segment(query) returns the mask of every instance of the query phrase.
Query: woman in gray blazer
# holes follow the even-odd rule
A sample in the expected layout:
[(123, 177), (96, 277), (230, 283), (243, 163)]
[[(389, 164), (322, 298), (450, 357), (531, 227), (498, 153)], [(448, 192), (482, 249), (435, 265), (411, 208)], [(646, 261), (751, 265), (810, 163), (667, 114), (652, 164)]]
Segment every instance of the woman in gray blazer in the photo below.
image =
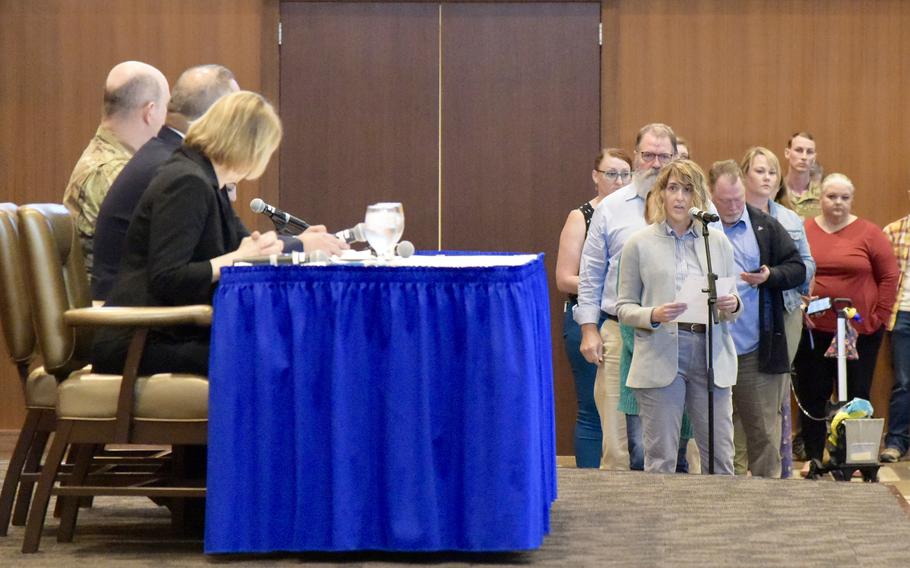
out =
[[(675, 469), (682, 416), (685, 409), (692, 421), (701, 457), (702, 471), (708, 471), (707, 348), (705, 323), (677, 320), (687, 311), (687, 305), (674, 300), (688, 277), (703, 278), (708, 271), (700, 221), (693, 221), (689, 213), (691, 206), (703, 210), (709, 205), (705, 175), (696, 163), (679, 159), (665, 166), (649, 196), (646, 212), (650, 225), (633, 234), (624, 247), (621, 257), (617, 311), (620, 322), (635, 327), (635, 348), (627, 383), (633, 389), (641, 411), (646, 471), (672, 473)], [(714, 327), (714, 469), (716, 473), (733, 474), (733, 437), (731, 391), (737, 375), (737, 359), (734, 344), (726, 323), (738, 317), (741, 305), (736, 292), (719, 289), (717, 304), (719, 322)], [(737, 276), (732, 246), (722, 231), (708, 227), (713, 270), (720, 278)]]

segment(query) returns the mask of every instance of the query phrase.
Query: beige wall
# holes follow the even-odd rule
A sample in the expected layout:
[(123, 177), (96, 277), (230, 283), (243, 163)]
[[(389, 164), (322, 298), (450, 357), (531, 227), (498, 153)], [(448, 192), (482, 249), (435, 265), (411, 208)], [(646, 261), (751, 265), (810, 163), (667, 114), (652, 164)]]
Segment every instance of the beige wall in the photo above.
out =
[(631, 148), (637, 128), (648, 122), (664, 121), (691, 142), (695, 159), (708, 168), (715, 159), (741, 158), (749, 145), (769, 146), (783, 161), (783, 149), (792, 131), (807, 130), (816, 137), (819, 160), (828, 172), (840, 171), (852, 178), (858, 188), (854, 212), (881, 225), (908, 211), (906, 172), (902, 149), (910, 145), (910, 115), (906, 111), (910, 77), (906, 72), (910, 49), (910, 3), (893, 0), (687, 0), (616, 0), (604, 2), (604, 35), (602, 87), (603, 143)]
[[(100, 117), (102, 85), (108, 71), (115, 63), (132, 58), (156, 65), (172, 83), (183, 69), (201, 63), (222, 63), (233, 70), (242, 88), (262, 91), (274, 98), (277, 94), (277, 46), (274, 40), (278, 17), (278, 0), (34, 0), (0, 0), (0, 193), (0, 201), (27, 202), (59, 202), (72, 168), (96, 128)], [(0, 368), (0, 428), (19, 428), (24, 417), (21, 391), (13, 365), (9, 363), (4, 351)], [(274, 166), (261, 184), (263, 195), (278, 195)], [(240, 199), (247, 202), (260, 192), (259, 184), (246, 184), (240, 188)], [(253, 214), (241, 212), (248, 222)]]
[[(905, 148), (910, 147), (910, 115), (907, 111), (910, 77), (906, 72), (910, 49), (910, 3), (897, 0), (607, 0), (603, 4), (602, 142), (631, 149), (638, 129), (647, 122), (664, 121), (690, 141), (694, 159), (707, 168), (717, 159), (740, 159), (750, 145), (769, 146), (783, 161), (783, 150), (791, 133), (805, 129), (815, 135), (819, 159), (827, 173), (838, 171), (850, 176), (857, 188), (853, 212), (881, 225), (910, 212)], [(892, 378), (887, 341), (879, 359), (871, 400), (878, 413), (885, 413)]]

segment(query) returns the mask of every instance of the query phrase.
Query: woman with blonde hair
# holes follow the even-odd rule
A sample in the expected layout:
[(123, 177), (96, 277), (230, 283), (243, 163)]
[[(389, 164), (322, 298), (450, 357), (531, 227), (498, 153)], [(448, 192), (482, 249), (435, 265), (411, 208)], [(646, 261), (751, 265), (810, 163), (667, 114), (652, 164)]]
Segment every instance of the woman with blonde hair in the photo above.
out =
[[(783, 292), (785, 333), (787, 339), (788, 355), (791, 367), (796, 354), (803, 328), (802, 295), (808, 294), (809, 284), (814, 276), (816, 267), (805, 231), (803, 220), (795, 211), (790, 200), (790, 194), (784, 182), (779, 160), (773, 152), (765, 147), (756, 146), (747, 150), (740, 164), (742, 170), (747, 203), (774, 217), (787, 231), (794, 243), (806, 268), (806, 279), (801, 286)], [(789, 397), (785, 397), (784, 406), (782, 410), (782, 438), (781, 453), (783, 461), (782, 477), (789, 477), (792, 463), (790, 409)], [(803, 454), (801, 437), (799, 443), (799, 451)]]
[(616, 148), (608, 148), (600, 151), (596, 157), (591, 175), (597, 193), (595, 197), (570, 212), (561, 233), (556, 266), (556, 281), (558, 289), (568, 295), (564, 315), (563, 336), (567, 354), (575, 381), (578, 408), (574, 439), (576, 466), (594, 468), (600, 467), (603, 440), (600, 416), (594, 399), (594, 386), (597, 366), (586, 361), (580, 352), (581, 332), (579, 325), (573, 320), (573, 310), (577, 302), (580, 260), (583, 247), (594, 209), (608, 195), (631, 181), (631, 157), (623, 150)]
[(785, 322), (789, 356), (791, 363), (795, 356), (802, 328), (801, 294), (808, 294), (808, 286), (815, 273), (815, 265), (805, 231), (803, 221), (789, 203), (789, 194), (784, 184), (778, 159), (774, 153), (766, 148), (757, 146), (749, 149), (744, 156), (740, 164), (743, 174), (747, 202), (751, 205), (775, 218), (788, 232), (795, 245), (806, 268), (806, 279), (802, 286), (784, 292)]
[[(228, 190), (241, 180), (259, 178), (283, 136), (281, 122), (271, 105), (261, 95), (247, 91), (238, 91), (221, 98), (201, 117), (190, 126), (184, 144), (160, 168), (139, 202), (127, 232), (120, 272), (106, 306), (169, 306), (210, 303), (222, 269), (238, 258), (279, 253), (284, 246), (274, 232), (248, 232), (234, 212)], [(208, 374), (209, 328), (182, 327), (150, 330), (139, 373), (176, 372)], [(122, 371), (131, 330), (105, 327), (96, 336), (93, 352), (93, 366), (98, 373), (118, 373)], [(312, 247), (321, 242), (329, 244), (322, 234), (307, 235)]]
[[(627, 383), (634, 391), (640, 408), (646, 471), (671, 473), (675, 470), (682, 415), (686, 410), (692, 423), (701, 457), (702, 471), (708, 471), (707, 344), (705, 323), (676, 321), (689, 307), (676, 299), (685, 281), (690, 278), (703, 279), (707, 272), (705, 249), (701, 235), (702, 223), (693, 220), (689, 212), (692, 207), (704, 210), (708, 205), (705, 175), (696, 163), (688, 160), (670, 162), (661, 170), (649, 200), (651, 225), (634, 233), (624, 246), (621, 257), (617, 309), (620, 322), (634, 327), (635, 346)], [(737, 362), (735, 347), (726, 323), (738, 317), (741, 307), (737, 293), (720, 290), (716, 305), (719, 319), (713, 332), (714, 375), (714, 469), (716, 473), (733, 474), (733, 437), (731, 387), (736, 382)], [(720, 277), (734, 278), (738, 273), (734, 262), (732, 245), (721, 231), (709, 227), (709, 240), (714, 272)]]

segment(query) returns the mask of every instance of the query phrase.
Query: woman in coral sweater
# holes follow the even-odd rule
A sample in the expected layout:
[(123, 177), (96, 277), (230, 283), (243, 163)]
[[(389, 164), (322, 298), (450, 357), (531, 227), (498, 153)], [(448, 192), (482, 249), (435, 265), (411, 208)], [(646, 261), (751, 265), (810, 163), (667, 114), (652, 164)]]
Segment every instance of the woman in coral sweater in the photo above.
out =
[[(822, 182), (821, 215), (805, 220), (805, 229), (817, 267), (811, 294), (823, 298), (850, 298), (862, 319), (852, 323), (858, 334), (857, 347), (859, 358), (847, 362), (847, 400), (857, 397), (868, 400), (878, 352), (896, 295), (899, 272), (891, 246), (880, 227), (851, 213), (855, 190), (851, 180), (842, 174), (831, 174)], [(836, 359), (823, 357), (836, 333), (836, 315), (834, 310), (828, 310), (812, 319), (814, 329), (804, 331), (796, 356), (797, 394), (803, 407), (815, 418), (822, 419), (837, 376)], [(821, 459), (824, 451), (825, 421), (805, 419), (802, 428), (807, 457)]]

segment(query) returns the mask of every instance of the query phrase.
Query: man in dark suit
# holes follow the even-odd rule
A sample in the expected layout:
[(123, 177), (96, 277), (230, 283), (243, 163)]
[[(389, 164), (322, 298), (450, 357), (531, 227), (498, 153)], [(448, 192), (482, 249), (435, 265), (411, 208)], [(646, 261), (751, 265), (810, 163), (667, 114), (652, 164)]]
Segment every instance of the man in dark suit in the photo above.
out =
[(135, 208), (158, 169), (182, 143), (190, 122), (199, 118), (220, 97), (239, 89), (238, 83), (230, 70), (220, 65), (200, 65), (188, 69), (181, 74), (173, 88), (164, 125), (159, 132), (139, 149), (114, 181), (100, 208), (95, 230), (94, 247), (94, 262), (91, 274), (91, 288), (93, 299), (102, 301), (107, 299), (117, 275), (127, 230)]
[(734, 428), (743, 428), (749, 468), (754, 476), (781, 477), (781, 405), (788, 392), (787, 374), (790, 368), (784, 322), (783, 291), (801, 285), (805, 278), (805, 265), (789, 233), (777, 220), (746, 203), (742, 172), (736, 162), (727, 160), (714, 163), (709, 175), (712, 199), (721, 218), (725, 233), (734, 248), (734, 260), (740, 271), (737, 288), (743, 307), (741, 315), (730, 327), (738, 357), (737, 381), (733, 388)]

